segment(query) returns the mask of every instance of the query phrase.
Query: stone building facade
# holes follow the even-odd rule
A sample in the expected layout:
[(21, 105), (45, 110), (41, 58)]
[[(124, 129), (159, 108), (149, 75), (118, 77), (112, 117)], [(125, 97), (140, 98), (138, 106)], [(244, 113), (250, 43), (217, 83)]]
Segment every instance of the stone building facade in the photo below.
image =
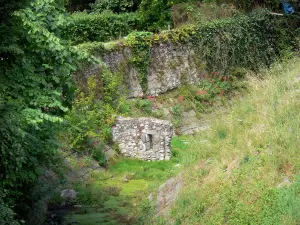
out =
[(118, 117), (116, 120), (116, 125), (113, 129), (113, 138), (114, 142), (118, 143), (121, 154), (128, 157), (137, 158), (143, 160), (149, 161), (162, 160), (169, 160), (171, 156), (170, 142), (174, 133), (172, 125), (169, 121), (160, 120), (152, 118), (128, 118)]

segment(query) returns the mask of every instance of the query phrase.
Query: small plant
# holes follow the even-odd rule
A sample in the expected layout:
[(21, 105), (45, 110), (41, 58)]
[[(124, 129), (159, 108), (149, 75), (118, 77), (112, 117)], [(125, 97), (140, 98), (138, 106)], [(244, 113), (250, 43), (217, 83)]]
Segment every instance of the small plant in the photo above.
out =
[(152, 110), (152, 102), (150, 100), (146, 99), (140, 99), (136, 102), (135, 107), (139, 109), (142, 113), (151, 114)]
[(107, 187), (105, 191), (110, 195), (113, 196), (119, 196), (120, 192), (122, 189), (122, 188), (114, 186), (110, 187)]
[(106, 164), (106, 157), (104, 153), (103, 154), (103, 149), (104, 145), (105, 144), (101, 143), (94, 142), (94, 148), (91, 150), (90, 151), (91, 156), (96, 160), (98, 161), (100, 166), (105, 166)]
[(118, 110), (118, 106), (123, 102), (118, 92), (118, 88), (120, 80), (119, 78), (114, 76), (108, 71), (104, 69), (101, 74), (90, 76), (87, 82), (87, 87), (83, 90), (77, 92), (77, 96), (75, 100), (73, 109), (67, 114), (65, 123), (63, 129), (60, 133), (61, 141), (71, 149), (81, 154), (85, 154), (87, 153), (91, 154), (94, 159), (98, 161), (100, 165), (105, 165), (106, 161), (104, 153), (102, 151), (104, 144), (110, 143), (112, 139), (112, 127), (114, 123), (115, 115)]
[(178, 128), (179, 127), (181, 126), (182, 120), (182, 109), (179, 104), (177, 105), (173, 107), (172, 106), (171, 113), (173, 115), (172, 120), (173, 125)]
[(128, 45), (132, 47), (132, 55), (131, 62), (136, 69), (137, 67), (137, 69), (139, 73), (139, 80), (142, 88), (145, 93), (147, 89), (147, 83), (148, 67), (150, 60), (150, 47), (152, 40), (152, 33), (150, 32), (134, 32), (129, 35), (128, 34), (127, 41)]

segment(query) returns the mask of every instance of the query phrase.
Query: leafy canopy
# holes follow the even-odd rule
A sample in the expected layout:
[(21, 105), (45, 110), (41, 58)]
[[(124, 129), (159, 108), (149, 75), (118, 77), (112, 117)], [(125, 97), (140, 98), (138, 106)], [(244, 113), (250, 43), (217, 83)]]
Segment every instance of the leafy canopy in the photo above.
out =
[[(15, 2), (5, 1), (1, 9), (0, 39), (3, 40), (0, 44), (0, 138), (0, 189), (1, 197), (0, 206), (6, 208), (16, 204), (15, 199), (19, 200), (14, 209), (20, 218), (27, 214), (31, 207), (28, 203), (39, 199), (30, 199), (30, 189), (35, 183), (39, 175), (43, 172), (42, 168), (52, 163), (56, 157), (56, 128), (62, 120), (63, 114), (68, 111), (72, 101), (73, 85), (71, 74), (76, 68), (76, 61), (87, 58), (87, 55), (78, 52), (69, 45), (67, 41), (61, 40), (61, 30), (69, 23), (60, 0), (36, 0), (29, 3), (20, 0)], [(11, 221), (3, 224), (14, 224)], [(0, 213), (0, 222), (2, 216)]]

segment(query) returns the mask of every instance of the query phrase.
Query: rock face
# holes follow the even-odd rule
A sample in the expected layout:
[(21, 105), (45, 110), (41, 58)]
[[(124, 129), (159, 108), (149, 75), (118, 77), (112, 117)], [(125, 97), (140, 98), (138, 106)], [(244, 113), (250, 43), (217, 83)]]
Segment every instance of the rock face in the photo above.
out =
[(116, 125), (113, 129), (113, 139), (119, 146), (120, 152), (125, 156), (149, 161), (162, 160), (169, 160), (171, 157), (170, 142), (173, 135), (173, 128), (170, 122), (162, 120), (151, 118), (128, 118), (118, 117), (116, 120)]
[[(131, 49), (129, 48), (123, 48), (125, 49), (110, 52), (106, 54), (102, 57), (99, 59), (103, 60), (110, 70), (111, 72), (116, 73), (121, 73), (123, 76), (123, 82), (127, 88), (122, 88), (128, 90), (127, 94), (129, 98), (131, 98), (143, 96), (143, 93), (142, 88), (139, 81), (138, 73), (137, 69), (132, 66), (130, 62), (130, 58), (132, 57)], [(90, 71), (88, 69), (86, 72)]]
[(172, 203), (177, 199), (179, 193), (182, 188), (182, 174), (180, 174), (175, 177), (170, 178), (170, 179), (160, 186), (158, 191), (156, 207), (156, 215), (159, 216), (167, 214)]
[(156, 96), (160, 94), (176, 88), (182, 85), (187, 84), (193, 84), (198, 83), (203, 76), (204, 76), (205, 72), (201, 67), (203, 67), (203, 62), (195, 52), (194, 50), (187, 45), (185, 46), (180, 45), (176, 44), (166, 43), (165, 44), (155, 45), (150, 49), (150, 56), (151, 60), (148, 69), (148, 84), (147, 95)]
[[(134, 57), (130, 48), (126, 47), (109, 51), (97, 56), (102, 61), (107, 65), (111, 72), (122, 75), (124, 88), (123, 86), (122, 88), (129, 98), (141, 97), (147, 95), (156, 96), (178, 87), (184, 84), (196, 84), (203, 78), (206, 72), (204, 69), (206, 64), (199, 54), (197, 54), (193, 48), (188, 45), (183, 46), (183, 45), (171, 43), (155, 44), (150, 47), (150, 61), (148, 66), (147, 81), (146, 86), (147, 90), (143, 91), (139, 78), (139, 71), (131, 62), (132, 57)], [(82, 68), (82, 72), (80, 72), (79, 77), (87, 77), (100, 71), (100, 68), (97, 69), (94, 65), (86, 68)]]

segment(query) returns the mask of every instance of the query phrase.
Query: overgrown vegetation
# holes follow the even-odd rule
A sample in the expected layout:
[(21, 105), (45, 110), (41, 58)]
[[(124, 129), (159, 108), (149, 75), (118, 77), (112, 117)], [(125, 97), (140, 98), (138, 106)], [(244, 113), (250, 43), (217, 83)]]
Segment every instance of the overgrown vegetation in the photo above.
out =
[[(160, 34), (153, 34), (149, 32), (134, 32), (125, 39), (116, 42), (106, 43), (87, 43), (77, 47), (97, 56), (101, 56), (111, 51), (122, 50), (127, 47), (131, 47), (131, 55), (128, 61), (139, 73), (139, 81), (145, 94), (147, 90), (148, 67), (150, 60), (150, 50), (153, 45), (170, 43), (175, 45), (189, 43), (198, 53), (199, 61), (204, 63), (198, 66), (207, 70), (207, 77), (197, 85), (193, 87), (181, 88), (172, 95), (176, 103), (168, 104), (166, 100), (149, 96), (144, 100), (126, 100), (121, 98), (126, 96), (126, 85), (122, 84), (126, 75), (124, 71), (119, 71), (114, 73), (101, 71), (90, 78), (88, 83), (79, 79), (77, 84), (85, 91), (78, 95), (74, 108), (67, 118), (71, 126), (66, 139), (70, 149), (85, 153), (100, 152), (104, 144), (111, 141), (111, 129), (116, 115), (137, 116), (152, 116), (160, 118), (164, 117), (163, 108), (159, 107), (159, 102), (169, 108), (175, 128), (181, 126), (183, 110), (193, 109), (199, 114), (203, 113), (207, 107), (217, 98), (221, 99), (232, 90), (241, 86), (241, 81), (245, 73), (245, 68), (257, 71), (261, 67), (267, 66), (284, 52), (292, 48), (293, 39), (289, 33), (297, 22), (284, 18), (276, 20), (265, 11), (259, 11), (247, 16), (241, 16), (234, 18), (209, 22), (193, 26), (189, 26), (176, 30), (164, 32)], [(102, 165), (105, 160), (100, 156)], [(105, 92), (106, 86), (111, 91)], [(123, 96), (117, 94), (121, 91)], [(104, 97), (111, 100), (107, 102)]]
[[(1, 224), (18, 224), (17, 220), (28, 219), (27, 215), (33, 211), (33, 202), (39, 202), (41, 194), (31, 192), (39, 177), (44, 173), (46, 168), (57, 161), (57, 150), (56, 133), (59, 123), (72, 102), (72, 91), (73, 85), (71, 74), (75, 69), (75, 59), (88, 57), (79, 53), (65, 42), (59, 39), (60, 31), (66, 24), (64, 10), (60, 4), (53, 0), (36, 0), (27, 5), (25, 1), (12, 2), (8, 1), (1, 2), (1, 20), (0, 69), (1, 73), (0, 92), (0, 133), (1, 145), (0, 150), (1, 154), (0, 161), (0, 192)], [(11, 219), (16, 214), (16, 220)], [(40, 192), (44, 193), (41, 188)]]
[(177, 28), (185, 24), (192, 24), (201, 23), (213, 20), (220, 19), (229, 18), (235, 16), (236, 16), (241, 13), (232, 5), (230, 4), (223, 4), (205, 3), (201, 3), (197, 1), (193, 2), (186, 2), (179, 4), (173, 6), (173, 22), (175, 27)]
[[(258, 10), (248, 15), (241, 15), (231, 4), (241, 11), (250, 11), (259, 4), (274, 10), (281, 8), (275, 1), (227, 1), (228, 5), (207, 4), (198, 11), (187, 1), (171, 1), (167, 0), (153, 1), (113, 1), (99, 0), (87, 12), (76, 12), (69, 19), (62, 5), (68, 5), (71, 12), (89, 8), (90, 0), (22, 0), (12, 1), (2, 0), (0, 10), (0, 114), (0, 224), (42, 224), (47, 210), (47, 200), (56, 187), (66, 181), (62, 174), (62, 161), (58, 149), (68, 156), (93, 158), (101, 166), (105, 166), (107, 171), (95, 172), (88, 182), (74, 184), (74, 188), (79, 191), (78, 203), (89, 205), (77, 213), (86, 215), (71, 215), (70, 217), (86, 225), (105, 222), (120, 224), (147, 223), (153, 219), (144, 214), (139, 220), (136, 216), (150, 211), (149, 203), (145, 203), (141, 212), (135, 205), (170, 176), (175, 175), (183, 165), (187, 167), (198, 160), (205, 160), (208, 164), (195, 173), (191, 172), (191, 180), (205, 183), (201, 188), (202, 197), (197, 195), (198, 184), (191, 182), (187, 188), (201, 203), (184, 194), (175, 209), (173, 217), (177, 224), (198, 224), (201, 217), (201, 222), (243, 224), (243, 223), (270, 224), (298, 224), (299, 192), (297, 153), (299, 122), (297, 115), (298, 79), (292, 85), (293, 73), (285, 79), (278, 77), (263, 81), (255, 91), (263, 93), (262, 98), (254, 93), (236, 108), (228, 121), (215, 125), (211, 133), (203, 134), (204, 141), (200, 143), (187, 137), (173, 139), (173, 159), (169, 162), (155, 162), (149, 163), (115, 157), (108, 165), (103, 150), (108, 145), (112, 145), (112, 129), (116, 115), (165, 117), (163, 107), (168, 107), (172, 121), (177, 128), (181, 125), (183, 112), (189, 108), (201, 113), (218, 98), (223, 102), (229, 92), (240, 86), (246, 68), (256, 71), (272, 63), (285, 52), (300, 46), (294, 34), (299, 22), (296, 17), (274, 17), (266, 11)], [(201, 62), (198, 66), (209, 74), (197, 86), (186, 86), (160, 97), (151, 96), (128, 100), (124, 75), (124, 71), (111, 72), (102, 65), (97, 65), (100, 69), (81, 83), (80, 79), (72, 79), (71, 75), (76, 69), (76, 62), (83, 69), (93, 63), (99, 64), (98, 60), (86, 54), (85, 50), (97, 57), (102, 56), (109, 51), (122, 51), (128, 47), (132, 50), (127, 62), (137, 69), (142, 90), (146, 93), (151, 47), (161, 45), (187, 45), (196, 52), (195, 62)], [(183, 26), (177, 30), (161, 31), (173, 26), (173, 4), (183, 3), (183, 13), (192, 25)], [(288, 189), (274, 188), (284, 176), (295, 183)], [(49, 184), (45, 174), (54, 174), (58, 183)], [(120, 41), (105, 43), (101, 42), (120, 38), (129, 35)], [(207, 177), (217, 175), (217, 179), (210, 179), (206, 187)], [(208, 16), (204, 11), (214, 12), (213, 16)], [(164, 223), (163, 219), (155, 220), (156, 224)], [(242, 193), (248, 193), (249, 198), (241, 197)], [(216, 206), (215, 202), (222, 202), (223, 207)], [(84, 44), (74, 48), (70, 44)], [(295, 9), (300, 4), (294, 0)], [(248, 207), (251, 202), (254, 206)]]
[(122, 102), (122, 97), (119, 92), (119, 89), (121, 80), (118, 76), (114, 76), (111, 72), (104, 68), (98, 73), (93, 75), (89, 78), (87, 83), (88, 85), (85, 91), (78, 89), (75, 99), (74, 105), (71, 111), (65, 116), (65, 124), (61, 131), (60, 139), (64, 146), (65, 150), (77, 152), (80, 155), (90, 154), (94, 159), (98, 161), (100, 165), (105, 165), (106, 161), (102, 151), (104, 144), (111, 143), (112, 137), (112, 127), (114, 123), (115, 117)]
[(154, 45), (168, 43), (176, 45), (189, 43), (192, 49), (196, 50), (198, 54), (197, 59), (204, 64), (198, 67), (203, 67), (208, 73), (217, 71), (223, 74), (230, 74), (245, 68), (257, 70), (261, 67), (270, 65), (281, 53), (294, 47), (293, 44), (295, 40), (292, 34), (300, 21), (294, 18), (275, 18), (266, 11), (260, 10), (248, 15), (244, 15), (229, 19), (218, 20), (199, 24), (192, 26), (186, 26), (175, 30), (162, 32), (161, 34), (151, 34), (148, 32), (137, 32), (133, 33), (126, 38), (116, 42), (113, 42), (108, 45), (100, 43), (89, 43), (79, 46), (80, 49), (87, 50), (92, 54), (101, 55), (108, 51), (121, 50), (129, 46), (133, 51), (131, 64), (139, 70), (141, 84), (144, 89), (146, 81), (145, 76), (149, 62), (149, 49)]
[[(190, 161), (185, 159), (189, 158), (190, 151), (180, 151), (189, 145), (184, 143), (184, 138), (175, 138), (172, 142), (172, 147), (173, 157), (169, 162), (162, 161), (152, 162), (148, 162), (120, 157), (110, 164), (106, 171), (95, 171), (85, 183), (78, 183), (73, 186), (79, 194), (77, 201), (78, 204), (84, 204), (83, 208), (74, 211), (65, 217), (63, 224), (67, 224), (71, 222), (86, 225), (92, 225), (96, 223), (103, 224), (107, 223), (114, 224), (137, 224), (139, 220), (138, 215), (140, 215), (140, 205), (148, 195), (155, 191), (159, 185), (171, 176), (175, 175), (182, 169), (183, 165), (187, 165)], [(145, 201), (145, 208), (149, 204)]]
[[(184, 24), (193, 24), (218, 19), (232, 17), (244, 11), (249, 12), (254, 9), (263, 7), (271, 11), (281, 12), (281, 3), (277, 0), (267, 0), (237, 1), (233, 0), (205, 1), (178, 0), (174, 1), (163, 0), (157, 1), (150, 1), (146, 0), (140, 1), (110, 1), (100, 0), (93, 4), (91, 12), (77, 12), (73, 14), (73, 22), (69, 27), (65, 33), (76, 43), (80, 43), (88, 41), (107, 41), (117, 39), (126, 35), (135, 30), (144, 31), (148, 31), (156, 33), (169, 28), (176, 28)], [(296, 9), (299, 10), (300, 4), (295, 0), (291, 2)]]
[[(120, 158), (110, 165), (105, 172), (95, 172), (86, 184), (77, 184), (76, 189), (80, 193), (78, 201), (85, 204), (84, 213), (70, 214), (66, 217), (66, 223), (71, 221), (87, 225), (96, 222), (118, 224), (168, 224), (170, 218), (178, 224), (243, 224), (247, 222), (251, 224), (298, 224), (299, 220), (299, 184), (297, 176), (299, 172), (297, 151), (300, 121), (297, 116), (300, 106), (298, 100), (299, 90), (298, 63), (300, 58), (296, 58), (286, 63), (277, 64), (270, 70), (257, 75), (253, 74), (247, 75), (248, 90), (241, 100), (236, 100), (233, 107), (228, 109), (229, 115), (218, 111), (213, 112), (209, 115), (212, 122), (210, 129), (192, 137), (175, 137), (172, 142), (172, 159), (167, 162), (145, 162), (136, 160)], [(152, 193), (156, 193), (157, 187), (170, 176), (174, 176), (184, 169), (184, 188), (168, 219), (155, 217), (155, 207), (145, 197)]]
[(83, 12), (72, 13), (72, 22), (64, 31), (64, 36), (72, 40), (74, 44), (92, 41), (105, 41), (114, 40), (122, 37), (127, 35), (131, 32), (137, 29), (139, 23), (139, 19), (137, 15), (133, 13), (115, 14), (111, 12), (105, 12), (101, 14), (87, 14)]
[[(185, 188), (171, 213), (171, 218), (179, 224), (299, 224), (299, 154), (298, 154), (300, 122), (298, 114), (300, 109), (299, 100), (299, 58), (295, 58), (287, 63), (276, 64), (272, 69), (261, 74), (263, 78), (251, 77), (249, 81), (249, 93), (236, 103), (229, 115), (217, 115), (210, 130), (188, 140), (190, 144), (189, 148), (194, 149), (193, 156), (195, 164), (185, 169)], [(168, 224), (167, 219), (151, 221), (156, 224)], [(145, 221), (150, 221), (148, 217)]]
[(118, 0), (96, 0), (94, 4), (92, 6), (92, 11), (97, 13), (101, 13), (107, 11), (111, 11), (115, 13), (128, 12), (135, 12), (138, 8), (141, 2), (141, 0), (124, 0), (122, 1)]

